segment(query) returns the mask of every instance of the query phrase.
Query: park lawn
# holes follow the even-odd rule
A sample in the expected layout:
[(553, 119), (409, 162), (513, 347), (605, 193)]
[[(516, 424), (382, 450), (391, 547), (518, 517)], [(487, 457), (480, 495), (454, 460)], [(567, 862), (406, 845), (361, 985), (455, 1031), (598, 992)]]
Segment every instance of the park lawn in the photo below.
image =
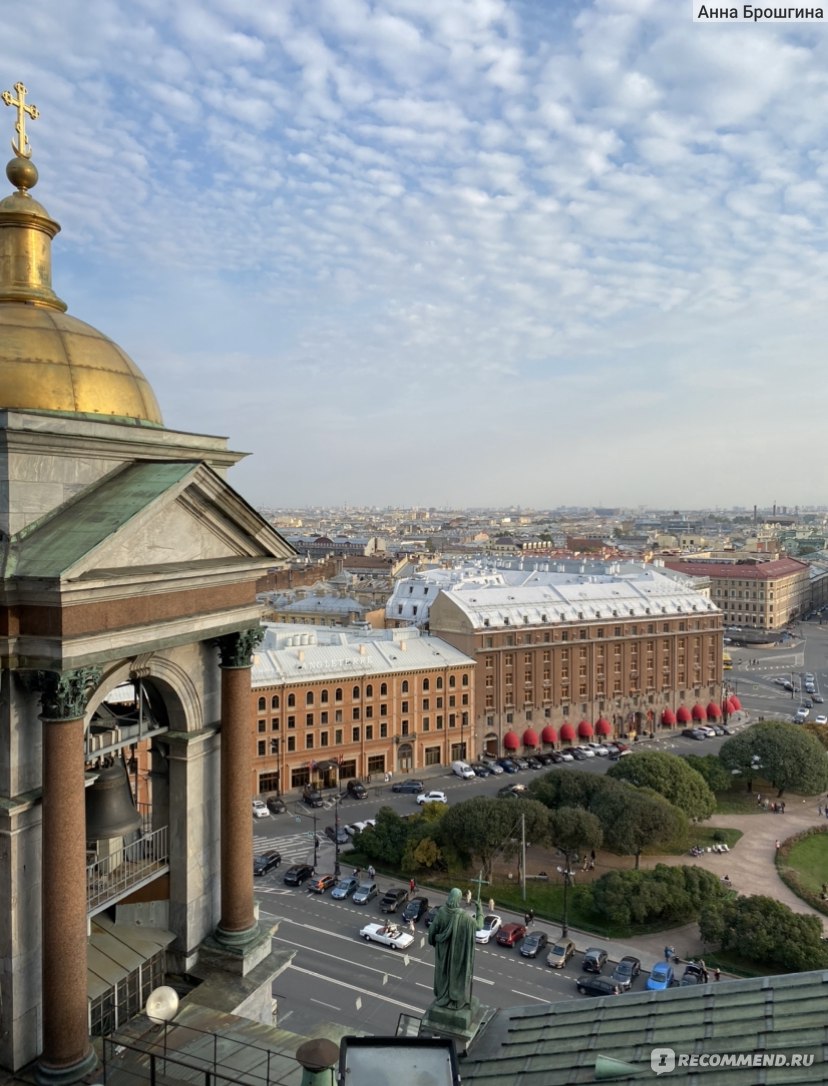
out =
[(762, 807), (757, 804), (756, 797), (757, 792), (763, 795), (770, 794), (770, 786), (766, 785), (764, 781), (760, 782), (754, 781), (754, 787), (749, 793), (742, 782), (739, 787), (723, 792), (716, 792), (716, 814), (762, 814), (766, 813)]
[(803, 884), (819, 894), (823, 884), (828, 883), (828, 834), (818, 833), (804, 838), (793, 845), (786, 859), (787, 866), (796, 870)]
[(695, 844), (703, 848), (712, 847), (719, 843), (727, 844), (731, 850), (743, 835), (743, 832), (735, 828), (700, 825), (690, 826), (686, 848), (671, 850), (675, 854), (686, 852)]

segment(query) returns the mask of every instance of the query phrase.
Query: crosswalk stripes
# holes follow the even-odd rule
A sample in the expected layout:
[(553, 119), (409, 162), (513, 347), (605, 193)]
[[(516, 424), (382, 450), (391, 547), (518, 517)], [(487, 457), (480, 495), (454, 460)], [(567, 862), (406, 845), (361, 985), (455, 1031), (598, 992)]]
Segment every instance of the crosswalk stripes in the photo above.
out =
[[(264, 837), (259, 835), (254, 836), (254, 851), (257, 855), (274, 848), (282, 854), (282, 862), (313, 862), (314, 848), (313, 831), (286, 835)], [(327, 837), (320, 834), (320, 842), (317, 852), (324, 861), (327, 853), (334, 854), (334, 847)], [(347, 850), (347, 846), (340, 846), (340, 855), (344, 856)]]

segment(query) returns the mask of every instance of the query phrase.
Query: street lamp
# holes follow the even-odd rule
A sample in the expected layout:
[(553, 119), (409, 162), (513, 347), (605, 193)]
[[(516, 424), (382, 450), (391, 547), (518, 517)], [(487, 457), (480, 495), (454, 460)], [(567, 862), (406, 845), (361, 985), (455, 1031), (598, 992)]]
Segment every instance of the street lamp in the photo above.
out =
[(334, 837), (335, 849), (335, 859), (334, 874), (338, 879), (341, 874), (340, 860), (339, 831), (339, 817), (338, 813), (339, 803), (339, 795), (335, 799), (335, 833)]
[(569, 862), (567, 857), (567, 868), (557, 867), (558, 873), (564, 876), (563, 888), (564, 892), (563, 897), (563, 908), (562, 937), (568, 937), (568, 887), (571, 885), (573, 873), (569, 866)]
[(318, 859), (318, 852), (319, 840), (317, 830), (317, 816), (314, 812), (312, 816), (313, 820), (314, 830), (314, 871), (316, 871)]

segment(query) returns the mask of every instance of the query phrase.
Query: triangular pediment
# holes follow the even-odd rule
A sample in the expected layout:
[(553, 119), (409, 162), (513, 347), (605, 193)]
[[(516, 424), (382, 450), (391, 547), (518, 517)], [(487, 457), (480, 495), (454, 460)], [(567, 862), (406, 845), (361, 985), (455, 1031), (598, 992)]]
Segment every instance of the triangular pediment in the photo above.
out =
[(28, 527), (12, 540), (7, 575), (23, 578), (57, 578), (66, 581), (97, 577), (118, 571), (161, 570), (173, 568), (277, 562), (295, 554), (293, 548), (213, 470), (203, 463), (149, 461), (132, 463), (85, 490), (42, 521)]

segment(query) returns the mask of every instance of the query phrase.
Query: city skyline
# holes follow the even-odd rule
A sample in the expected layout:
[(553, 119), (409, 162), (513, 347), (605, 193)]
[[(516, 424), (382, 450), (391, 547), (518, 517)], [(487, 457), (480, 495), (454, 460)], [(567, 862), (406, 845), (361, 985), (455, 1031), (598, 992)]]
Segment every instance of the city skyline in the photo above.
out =
[[(488, 0), (321, 0), (314, 4), (203, 0), (170, 8), (153, 0), (50, 0), (5, 26), (0, 48), (3, 91), (21, 79), (42, 115), (27, 128), (42, 181), (34, 193), (64, 229), (54, 243), (54, 287), (71, 312), (116, 339), (149, 377), (169, 428), (228, 435), (232, 447), (254, 454), (232, 471), (231, 483), (257, 506), (589, 507), (730, 508), (747, 494), (761, 507), (826, 504), (828, 496), (791, 472), (790, 445), (816, 434), (826, 406), (820, 349), (826, 338), (827, 37), (825, 23), (700, 23), (673, 0), (598, 0), (578, 4)], [(7, 140), (13, 136), (14, 112), (1, 110)]]

